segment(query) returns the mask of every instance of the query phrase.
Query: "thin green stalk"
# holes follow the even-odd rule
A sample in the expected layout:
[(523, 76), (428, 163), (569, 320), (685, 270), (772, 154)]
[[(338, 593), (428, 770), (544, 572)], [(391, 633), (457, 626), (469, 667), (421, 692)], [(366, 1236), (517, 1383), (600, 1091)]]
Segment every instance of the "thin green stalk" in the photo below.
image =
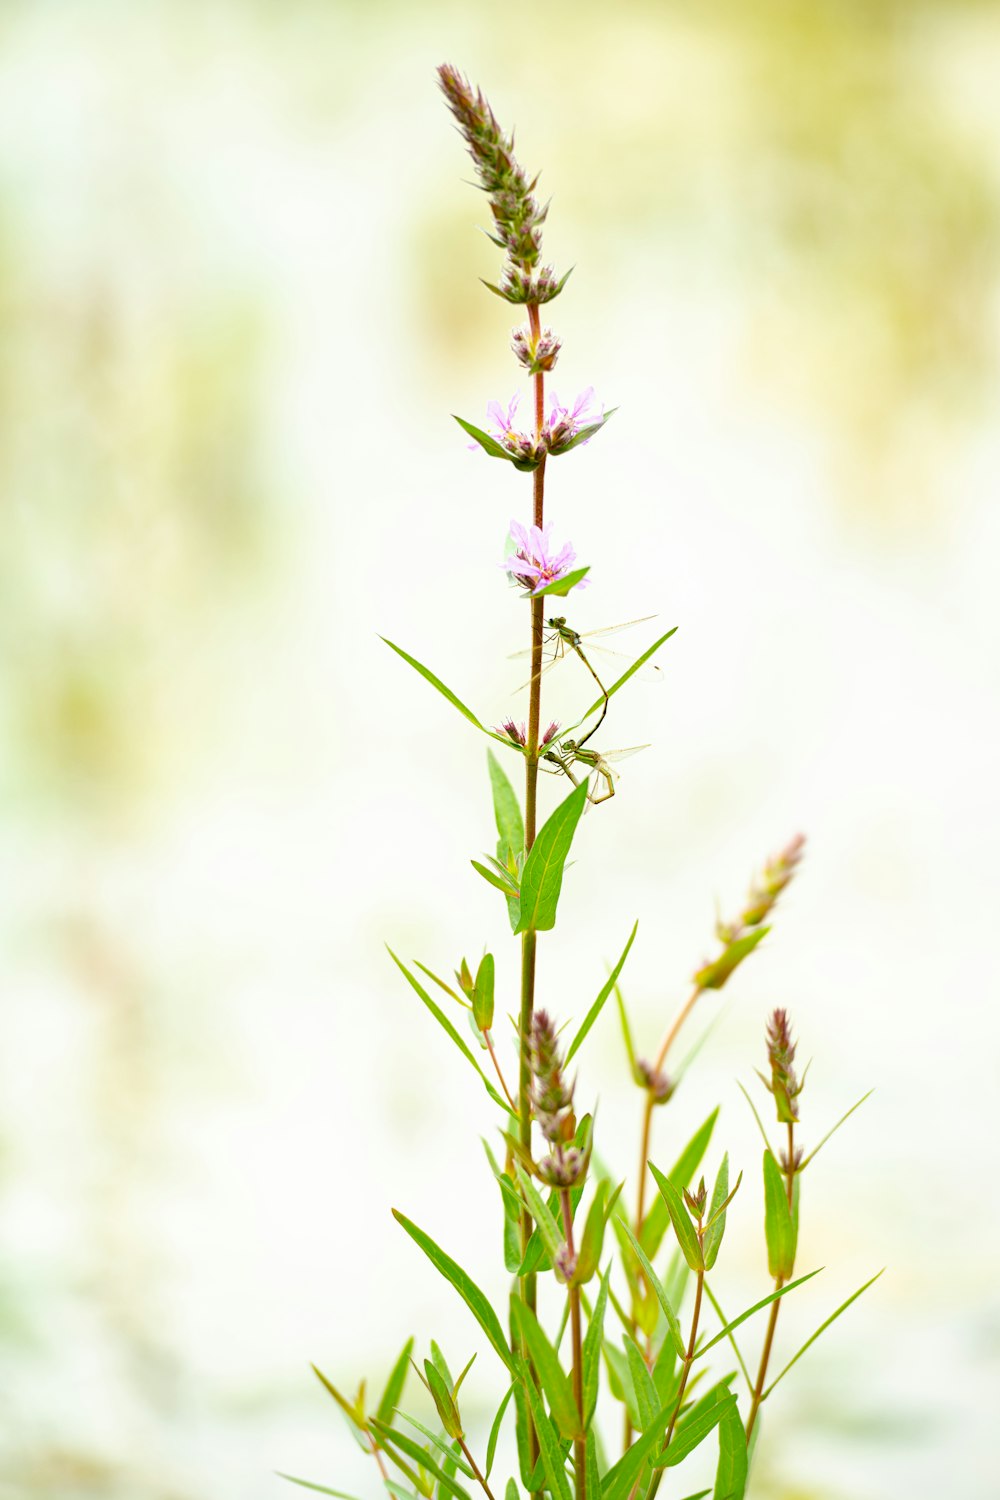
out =
[[(704, 1286), (704, 1270), (696, 1272), (696, 1293), (689, 1341), (677, 1397), (663, 1446), (664, 1452), (668, 1449), (682, 1408), (684, 1396), (695, 1353)], [(656, 1493), (665, 1470), (661, 1468), (655, 1471), (645, 1500), (654, 1500)], [(699, 1243), (703, 1243), (704, 1232), (699, 1219), (698, 1230)]]
[(476, 1479), (485, 1493), (489, 1500), (495, 1500), (487, 1481), (481, 1472), (473, 1456), (463, 1438), (459, 1438), (458, 1440), (463, 1453), (472, 1469)]

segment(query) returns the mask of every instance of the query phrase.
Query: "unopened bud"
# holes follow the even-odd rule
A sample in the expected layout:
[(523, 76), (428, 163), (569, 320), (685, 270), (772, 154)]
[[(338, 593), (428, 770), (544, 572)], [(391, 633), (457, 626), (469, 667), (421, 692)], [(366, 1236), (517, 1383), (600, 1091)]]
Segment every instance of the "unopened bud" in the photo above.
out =
[(512, 330), (511, 347), (520, 364), (532, 375), (551, 371), (556, 363), (562, 343), (549, 327), (544, 327), (536, 337), (529, 324)]
[(684, 1199), (691, 1213), (699, 1220), (703, 1219), (707, 1200), (707, 1189), (703, 1175), (694, 1194), (684, 1189)]
[(576, 1255), (570, 1253), (568, 1245), (564, 1242), (556, 1252), (554, 1259), (554, 1266), (557, 1278), (564, 1283), (570, 1283), (576, 1274), (578, 1261)]
[(671, 1098), (676, 1086), (665, 1072), (655, 1069), (652, 1064), (644, 1059), (637, 1059), (635, 1066), (636, 1073), (641, 1084), (650, 1092), (654, 1104), (661, 1104), (666, 1102)]

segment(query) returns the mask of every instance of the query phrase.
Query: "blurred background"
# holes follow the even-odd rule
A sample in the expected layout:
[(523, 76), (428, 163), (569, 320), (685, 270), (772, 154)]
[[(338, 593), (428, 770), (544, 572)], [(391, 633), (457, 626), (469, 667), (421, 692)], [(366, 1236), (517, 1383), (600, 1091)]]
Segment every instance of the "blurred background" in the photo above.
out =
[[(721, 1100), (718, 1141), (748, 1173), (732, 1217), (721, 1284), (733, 1308), (765, 1294), (757, 1137), (734, 1080), (752, 1085), (770, 1007), (787, 1005), (812, 1069), (802, 1107), (808, 1141), (872, 1086), (878, 1088), (806, 1179), (801, 1266), (827, 1266), (779, 1323), (780, 1358), (882, 1264), (889, 1274), (818, 1344), (766, 1408), (756, 1500), (986, 1500), (994, 1495), (1000, 1316), (995, 1142), (1000, 1012), (996, 1003), (1000, 238), (1000, 6), (983, 0), (716, 0), (706, 5), (463, 3), (9, 1), (0, 8), (0, 788), (0, 976), (4, 993), (0, 1081), (0, 1495), (5, 1500), (258, 1500), (291, 1492), (274, 1469), (368, 1496), (376, 1479), (307, 1367), (313, 1359), (342, 1387), (381, 1382), (406, 1335), (438, 1336), (454, 1368), (476, 1347), (467, 1313), (388, 1216), (399, 1205), (502, 1297), (498, 1199), (476, 1138), (495, 1125), (487, 1099), (390, 966), (382, 942), (445, 973), (489, 943), (513, 1008), (517, 957), (502, 904), (468, 867), (494, 841), (483, 741), (377, 640), (384, 633), (433, 666), (489, 723), (515, 711), (526, 615), (496, 569), (509, 517), (527, 515), (530, 481), (467, 447), (449, 412), (475, 420), (517, 387), (508, 308), (480, 287), (500, 266), (432, 70), (448, 58), (482, 84), (552, 205), (545, 246), (558, 269), (577, 268), (549, 318), (565, 340), (554, 387), (565, 399), (590, 384), (619, 412), (599, 440), (550, 466), (548, 513), (594, 571), (571, 616), (581, 630), (656, 612), (620, 649), (681, 626), (661, 656), (665, 681), (616, 698), (601, 744), (653, 747), (623, 765), (618, 797), (581, 824), (557, 934), (541, 945), (539, 996), (562, 1019), (583, 1014), (638, 917), (624, 989), (648, 1055), (711, 946), (715, 909), (734, 914), (755, 868), (801, 827), (810, 852), (763, 948), (690, 1028), (692, 1043), (713, 1023), (696, 1067), (656, 1127), (663, 1162)], [(640, 1112), (610, 1011), (581, 1061), (578, 1100), (600, 1099), (601, 1149), (615, 1172), (632, 1170)], [(471, 1413), (488, 1421), (500, 1392), (485, 1354), (465, 1384)], [(565, 717), (587, 687), (572, 660), (554, 672), (546, 706)]]

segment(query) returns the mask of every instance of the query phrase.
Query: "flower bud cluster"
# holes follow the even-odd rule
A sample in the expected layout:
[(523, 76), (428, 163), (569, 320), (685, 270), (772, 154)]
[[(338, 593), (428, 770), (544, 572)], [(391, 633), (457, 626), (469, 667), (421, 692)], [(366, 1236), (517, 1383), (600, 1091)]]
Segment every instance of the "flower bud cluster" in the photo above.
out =
[(637, 1058), (635, 1064), (635, 1072), (639, 1083), (649, 1091), (654, 1104), (666, 1103), (672, 1096), (676, 1086), (675, 1082), (661, 1069), (657, 1069), (645, 1059)]
[(520, 364), (532, 375), (551, 371), (555, 366), (561, 345), (561, 341), (549, 327), (542, 328), (536, 336), (528, 324), (512, 330), (511, 347)]
[(573, 1106), (573, 1085), (565, 1080), (554, 1023), (543, 1009), (533, 1016), (530, 1044), (531, 1098), (534, 1115), (542, 1133), (554, 1150), (537, 1165), (540, 1178), (550, 1186), (561, 1188), (576, 1186), (585, 1176), (588, 1164), (585, 1153), (574, 1144), (577, 1124)]
[(541, 253), (542, 230), (548, 206), (540, 206), (534, 196), (537, 178), (530, 180), (515, 158), (513, 136), (505, 136), (486, 98), (480, 90), (473, 90), (467, 80), (449, 63), (438, 68), (439, 83), (450, 110), (468, 146), (480, 184), (489, 197), (494, 232), (489, 236), (508, 256), (499, 286), (490, 288), (512, 303), (541, 303), (552, 299), (561, 290), (565, 277), (558, 281), (551, 266), (535, 272)]
[(770, 1082), (761, 1075), (762, 1080), (775, 1098), (778, 1122), (795, 1123), (799, 1118), (797, 1100), (805, 1081), (798, 1079), (793, 1066), (797, 1046), (792, 1038), (788, 1016), (784, 1009), (776, 1008), (767, 1024), (767, 1039), (771, 1078)]
[(760, 876), (752, 883), (746, 906), (735, 924), (719, 924), (717, 931), (721, 941), (731, 941), (745, 929), (759, 925), (766, 920), (781, 893), (790, 882), (803, 856), (805, 838), (800, 834), (794, 837), (784, 850), (768, 859)]
[(689, 1210), (699, 1222), (704, 1219), (707, 1201), (707, 1187), (703, 1175), (695, 1192), (684, 1189), (683, 1196)]

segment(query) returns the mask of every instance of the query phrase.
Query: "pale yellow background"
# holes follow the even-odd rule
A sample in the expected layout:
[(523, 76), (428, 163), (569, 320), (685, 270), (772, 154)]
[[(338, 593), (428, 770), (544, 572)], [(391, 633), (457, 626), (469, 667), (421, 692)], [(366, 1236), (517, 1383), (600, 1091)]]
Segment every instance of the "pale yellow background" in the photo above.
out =
[[(597, 443), (552, 465), (549, 512), (594, 572), (572, 615), (580, 629), (650, 613), (681, 629), (662, 654), (665, 684), (623, 694), (601, 743), (654, 746), (623, 766), (619, 798), (581, 826), (558, 935), (543, 942), (539, 993), (561, 1018), (583, 1013), (638, 916), (625, 988), (648, 1053), (710, 946), (715, 899), (731, 913), (761, 858), (803, 827), (810, 857), (763, 950), (726, 991), (724, 1015), (656, 1135), (663, 1164), (715, 1100), (735, 1163), (748, 1168), (722, 1263), (732, 1305), (763, 1294), (758, 1143), (733, 1080), (752, 1082), (768, 1007), (788, 1005), (812, 1068), (803, 1113), (813, 1139), (867, 1087), (879, 1090), (806, 1180), (801, 1265), (828, 1267), (780, 1324), (784, 1351), (883, 1263), (891, 1271), (811, 1354), (767, 1410), (754, 1500), (990, 1500), (997, 1478), (996, 945), (1000, 8), (955, 0), (765, 0), (680, 4), (53, 3), (0, 9), (0, 788), (0, 974), (4, 996), (0, 1080), (0, 1495), (5, 1500), (259, 1500), (288, 1492), (274, 1468), (372, 1496), (376, 1479), (307, 1369), (314, 1359), (341, 1385), (382, 1378), (405, 1334), (438, 1335), (456, 1368), (476, 1346), (469, 1316), (388, 1216), (394, 1203), (425, 1225), (502, 1298), (498, 1200), (476, 1138), (494, 1125), (486, 1098), (391, 968), (382, 941), (442, 971), (492, 945), (506, 1007), (513, 1005), (516, 954), (500, 904), (467, 865), (492, 843), (483, 741), (378, 642), (381, 631), (429, 662), (491, 722), (511, 709), (525, 614), (496, 569), (509, 516), (526, 514), (528, 481), (467, 448), (448, 412), (476, 419), (516, 385), (507, 308), (479, 287), (500, 259), (474, 227), (486, 214), (434, 86), (433, 66), (448, 57), (483, 83), (553, 203), (546, 245), (572, 279), (551, 315), (566, 344), (555, 387), (565, 397), (591, 383), (619, 413)], [(609, 1013), (581, 1066), (579, 1101), (600, 1097), (601, 1148), (616, 1170), (632, 1170), (639, 1110)], [(486, 1350), (465, 1386), (475, 1420), (502, 1387)], [(553, 712), (567, 712), (586, 688), (570, 662), (552, 685)]]

